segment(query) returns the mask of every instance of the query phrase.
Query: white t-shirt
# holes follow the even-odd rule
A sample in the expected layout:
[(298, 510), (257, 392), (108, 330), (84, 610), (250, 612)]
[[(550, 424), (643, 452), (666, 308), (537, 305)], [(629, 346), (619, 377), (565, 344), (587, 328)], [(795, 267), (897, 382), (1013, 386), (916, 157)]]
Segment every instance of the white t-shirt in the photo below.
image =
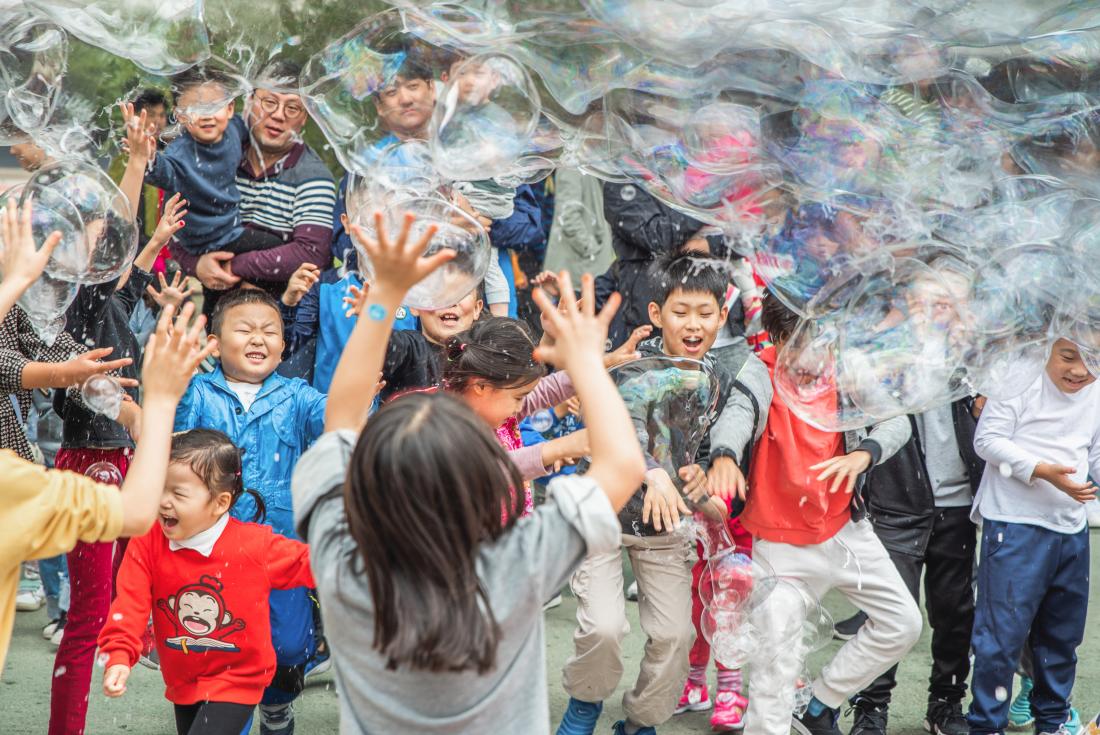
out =
[(235, 394), (241, 402), (246, 412), (249, 410), (255, 399), (262, 387), (262, 384), (255, 384), (240, 382), (226, 378), (227, 385)]
[(1039, 461), (1078, 468), (1072, 479), (1084, 482), (1090, 472), (1100, 478), (1100, 384), (1093, 383), (1075, 394), (1063, 393), (1044, 372), (1021, 396), (1005, 401), (989, 400), (983, 409), (975, 437), (975, 450), (987, 462), (971, 517), (1038, 526), (1062, 533), (1076, 533), (1086, 527), (1086, 507), (1044, 480), (1031, 479)]

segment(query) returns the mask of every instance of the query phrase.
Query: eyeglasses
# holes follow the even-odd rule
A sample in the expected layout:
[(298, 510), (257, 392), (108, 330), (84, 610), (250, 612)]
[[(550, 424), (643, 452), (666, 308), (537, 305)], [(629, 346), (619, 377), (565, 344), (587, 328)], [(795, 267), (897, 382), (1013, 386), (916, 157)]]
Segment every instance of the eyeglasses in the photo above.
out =
[(299, 102), (290, 102), (282, 103), (274, 97), (257, 95), (262, 110), (268, 114), (275, 114), (281, 106), (285, 117), (290, 120), (297, 119), (305, 114), (305, 109)]

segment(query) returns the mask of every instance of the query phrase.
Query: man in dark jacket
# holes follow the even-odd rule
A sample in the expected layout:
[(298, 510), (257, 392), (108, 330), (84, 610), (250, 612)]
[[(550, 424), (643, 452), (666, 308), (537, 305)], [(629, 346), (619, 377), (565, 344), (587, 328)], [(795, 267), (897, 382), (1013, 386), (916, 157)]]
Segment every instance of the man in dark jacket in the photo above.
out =
[[(961, 707), (970, 670), (969, 645), (974, 616), (973, 572), (977, 530), (970, 518), (971, 504), (985, 465), (972, 449), (976, 423), (973, 400), (965, 399), (909, 417), (913, 436), (897, 454), (869, 472), (864, 490), (867, 511), (875, 530), (913, 596), (919, 601), (922, 568), (925, 574), (925, 603), (932, 632), (932, 667), (925, 727), (936, 735), (967, 735), (969, 728)], [(854, 714), (852, 735), (885, 735), (887, 713), (897, 669), (895, 665), (852, 699)], [(837, 624), (838, 638), (854, 632), (866, 618), (862, 614)]]

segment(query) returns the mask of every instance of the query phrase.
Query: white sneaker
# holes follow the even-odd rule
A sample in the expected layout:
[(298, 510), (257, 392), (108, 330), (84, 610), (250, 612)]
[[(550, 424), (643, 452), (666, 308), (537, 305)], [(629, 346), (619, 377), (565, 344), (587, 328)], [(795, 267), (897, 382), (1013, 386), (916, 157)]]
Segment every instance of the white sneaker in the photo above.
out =
[(545, 611), (558, 607), (562, 604), (562, 596), (559, 592), (546, 603), (544, 604), (543, 609)]
[(638, 585), (637, 581), (633, 581), (628, 587), (625, 594), (627, 600), (634, 601), (638, 601)]
[(30, 611), (36, 611), (42, 608), (45, 603), (45, 594), (43, 588), (39, 585), (37, 587), (20, 591), (17, 595), (16, 600), (16, 610), (21, 612)]
[(60, 619), (49, 621), (42, 631), (42, 637), (47, 640), (51, 640), (53, 635), (61, 623)]
[(56, 651), (61, 644), (64, 633), (64, 627), (58, 627), (53, 633), (50, 639), (51, 648)]

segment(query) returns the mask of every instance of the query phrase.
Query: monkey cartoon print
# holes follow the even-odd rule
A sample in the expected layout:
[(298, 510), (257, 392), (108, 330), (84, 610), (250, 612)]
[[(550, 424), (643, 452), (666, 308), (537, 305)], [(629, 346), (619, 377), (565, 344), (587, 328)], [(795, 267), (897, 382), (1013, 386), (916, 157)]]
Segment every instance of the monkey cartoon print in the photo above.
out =
[(186, 585), (166, 599), (157, 600), (157, 608), (166, 615), (174, 628), (176, 635), (165, 639), (167, 647), (186, 653), (214, 651), (239, 652), (239, 648), (227, 638), (244, 629), (246, 625), (243, 619), (235, 618), (227, 606), (222, 594), (223, 583), (215, 577), (202, 575), (197, 583)]

